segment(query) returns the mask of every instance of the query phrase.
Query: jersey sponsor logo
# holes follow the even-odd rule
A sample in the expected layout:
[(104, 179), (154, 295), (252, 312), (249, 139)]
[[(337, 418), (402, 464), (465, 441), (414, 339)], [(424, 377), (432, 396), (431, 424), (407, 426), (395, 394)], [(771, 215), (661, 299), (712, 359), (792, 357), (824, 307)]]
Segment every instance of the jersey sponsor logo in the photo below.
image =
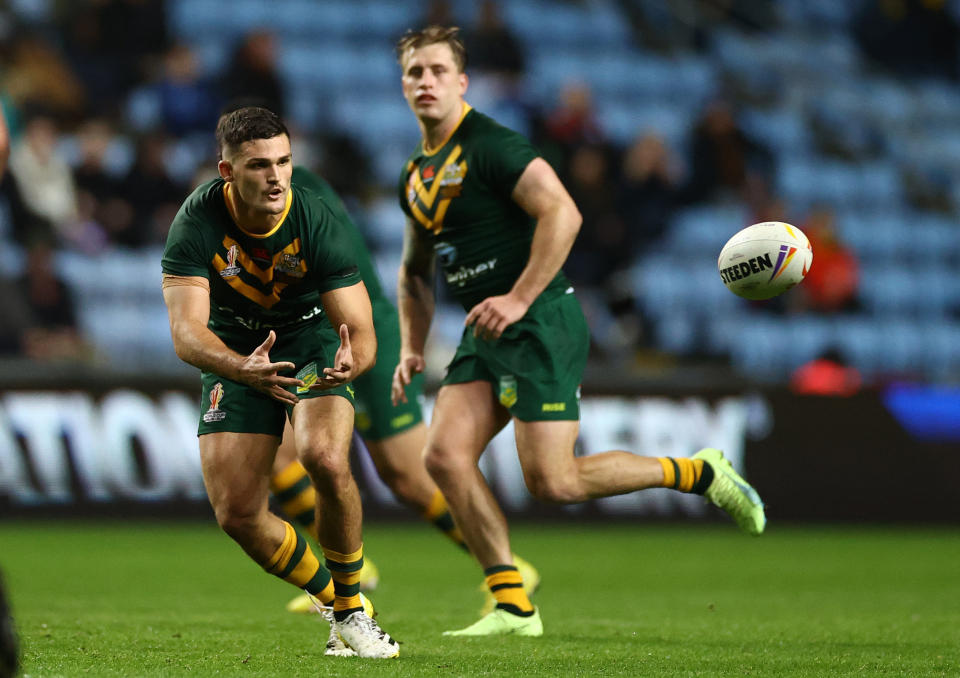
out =
[(408, 413), (395, 417), (390, 420), (390, 425), (391, 429), (399, 429), (412, 423), (414, 419), (413, 413)]
[(237, 260), (239, 253), (239, 248), (235, 243), (229, 247), (227, 254), (227, 260), (224, 267), (219, 272), (224, 279), (235, 277), (241, 272), (241, 267), (237, 265)]
[(564, 412), (566, 409), (566, 402), (557, 402), (555, 403), (543, 403), (540, 411), (547, 412)]
[(442, 266), (446, 267), (451, 266), (455, 263), (457, 256), (457, 251), (456, 247), (449, 243), (441, 242), (434, 245), (434, 250), (436, 255)]
[(251, 258), (262, 267), (269, 266), (272, 262), (272, 257), (267, 249), (260, 247), (253, 247), (250, 252)]
[(500, 403), (504, 406), (508, 408), (512, 407), (518, 399), (517, 381), (515, 375), (505, 375), (500, 377), (499, 384), (499, 394), (498, 398)]
[[(238, 242), (226, 235), (222, 244), (227, 250), (227, 261), (218, 253), (214, 255), (212, 265), (233, 289), (251, 301), (266, 309), (272, 308), (280, 299), (280, 295), (289, 284), (299, 282), (305, 275), (308, 270), (303, 257), (299, 255), (301, 248), (300, 238), (296, 238), (286, 247), (272, 255), (271, 260), (273, 266), (264, 270), (257, 265), (252, 257), (245, 252)], [(238, 274), (242, 271), (258, 281), (263, 289), (246, 281)]]
[(445, 276), (446, 280), (449, 285), (454, 285), (461, 287), (480, 276), (494, 269), (498, 258), (494, 258), (481, 263), (473, 267), (462, 266), (458, 269), (454, 271), (446, 271)]
[(209, 397), (210, 404), (208, 410), (202, 417), (205, 423), (219, 422), (226, 418), (227, 413), (219, 408), (223, 399), (224, 393), (224, 388), (221, 382), (217, 382), (210, 390)]
[[(462, 193), (462, 185), (468, 169), (466, 161), (458, 162), (463, 148), (457, 144), (446, 157), (439, 169), (432, 165), (421, 169), (415, 166), (409, 168), (410, 173), (408, 177), (406, 198), (411, 212), (418, 223), (435, 234), (441, 233), (443, 222), (451, 201)], [(432, 181), (436, 173), (441, 178), (437, 181)], [(426, 183), (432, 183), (428, 190)]]

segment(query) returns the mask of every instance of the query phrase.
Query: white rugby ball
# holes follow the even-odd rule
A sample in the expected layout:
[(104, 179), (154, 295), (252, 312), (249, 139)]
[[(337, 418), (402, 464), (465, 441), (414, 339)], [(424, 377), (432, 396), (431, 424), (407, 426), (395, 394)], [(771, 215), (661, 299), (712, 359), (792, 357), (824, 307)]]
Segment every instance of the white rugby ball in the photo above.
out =
[(752, 300), (762, 300), (771, 298), (783, 293), (801, 282), (810, 269), (813, 259), (813, 253), (809, 241), (800, 229), (783, 222), (762, 222), (750, 226), (736, 233), (722, 248), (718, 261), (718, 267), (721, 279), (728, 289), (738, 296)]

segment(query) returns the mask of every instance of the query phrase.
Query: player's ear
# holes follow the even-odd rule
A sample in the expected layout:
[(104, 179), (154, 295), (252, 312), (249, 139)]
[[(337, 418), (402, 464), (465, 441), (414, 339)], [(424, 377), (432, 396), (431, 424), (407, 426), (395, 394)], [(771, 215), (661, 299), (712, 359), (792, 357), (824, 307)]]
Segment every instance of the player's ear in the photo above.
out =
[(460, 95), (462, 96), (466, 93), (469, 83), (469, 79), (466, 73), (459, 73), (460, 91)]
[(233, 177), (232, 166), (228, 161), (221, 159), (218, 163), (218, 170), (221, 177), (226, 181), (231, 182)]

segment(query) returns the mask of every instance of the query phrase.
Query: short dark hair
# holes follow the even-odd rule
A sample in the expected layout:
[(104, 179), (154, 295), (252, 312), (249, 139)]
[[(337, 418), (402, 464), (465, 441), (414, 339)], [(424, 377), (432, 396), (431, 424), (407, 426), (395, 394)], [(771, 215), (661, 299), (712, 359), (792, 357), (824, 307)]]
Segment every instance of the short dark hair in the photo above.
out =
[(278, 116), (272, 111), (266, 108), (257, 106), (245, 106), (221, 115), (216, 128), (216, 137), (218, 153), (222, 158), (224, 148), (235, 148), (247, 141), (258, 139), (269, 139), (281, 135), (290, 136), (287, 128)]
[(450, 47), (454, 61), (461, 73), (465, 72), (467, 61), (467, 53), (464, 43), (459, 35), (460, 27), (452, 26), (448, 27), (437, 25), (431, 25), (419, 30), (409, 29), (398, 41), (395, 47), (398, 63), (403, 64), (404, 54), (411, 48), (416, 49), (432, 44), (445, 43)]

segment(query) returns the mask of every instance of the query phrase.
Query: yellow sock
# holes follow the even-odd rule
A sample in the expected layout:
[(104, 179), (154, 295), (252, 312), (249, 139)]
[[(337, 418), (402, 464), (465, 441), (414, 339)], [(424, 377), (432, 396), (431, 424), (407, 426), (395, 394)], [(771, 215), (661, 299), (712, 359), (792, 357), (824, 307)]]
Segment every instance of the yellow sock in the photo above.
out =
[(363, 609), (359, 587), (360, 571), (363, 565), (363, 545), (356, 552), (345, 554), (323, 547), (323, 551), (326, 559), (326, 565), (330, 572), (334, 583), (335, 598), (333, 607), (335, 616), (340, 622), (352, 612)]
[[(707, 480), (704, 476), (704, 462), (700, 459), (693, 459), (682, 457), (675, 458), (671, 457), (657, 457), (662, 467), (664, 478), (661, 486), (684, 492), (695, 492), (701, 494), (706, 488), (702, 486), (701, 480)], [(711, 470), (710, 476), (712, 480), (712, 468)]]
[[(316, 596), (327, 605), (324, 597), (331, 586), (331, 573), (321, 565), (304, 539), (288, 522), (284, 521), (285, 535), (281, 545), (266, 563), (262, 563), (262, 567), (268, 572)], [(328, 595), (327, 601), (333, 597)]]
[(271, 478), (270, 488), (285, 515), (296, 521), (315, 540), (317, 536), (315, 509), (316, 505), (316, 492), (304, 467), (299, 461), (294, 461)]
[(497, 601), (497, 608), (502, 609), (520, 616), (528, 616), (533, 615), (535, 609), (524, 591), (522, 578), (516, 567), (512, 565), (497, 565), (484, 570), (486, 584)]
[(428, 507), (422, 515), (423, 519), (431, 523), (440, 530), (455, 543), (465, 550), (469, 550), (458, 527), (455, 524), (447, 503), (439, 488), (435, 493)]

